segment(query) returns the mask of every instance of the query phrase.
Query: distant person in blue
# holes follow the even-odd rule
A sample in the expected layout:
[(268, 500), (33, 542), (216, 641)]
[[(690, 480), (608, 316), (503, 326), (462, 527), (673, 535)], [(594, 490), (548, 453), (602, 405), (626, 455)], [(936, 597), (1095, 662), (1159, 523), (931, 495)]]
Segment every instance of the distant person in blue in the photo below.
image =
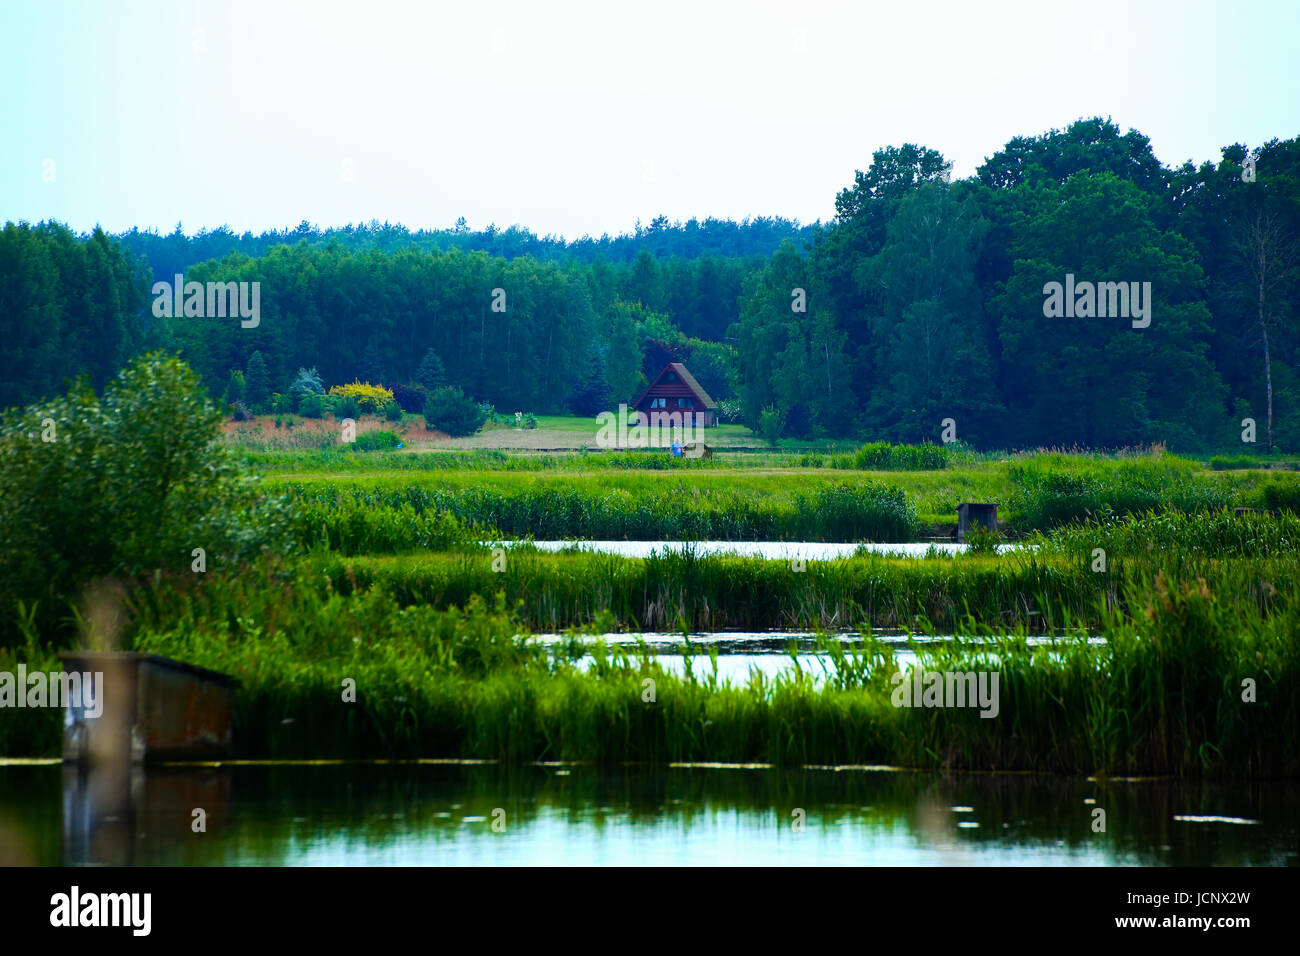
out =
[(674, 457), (681, 457), (683, 453), (683, 449), (680, 441), (674, 440), (671, 445), (671, 455)]

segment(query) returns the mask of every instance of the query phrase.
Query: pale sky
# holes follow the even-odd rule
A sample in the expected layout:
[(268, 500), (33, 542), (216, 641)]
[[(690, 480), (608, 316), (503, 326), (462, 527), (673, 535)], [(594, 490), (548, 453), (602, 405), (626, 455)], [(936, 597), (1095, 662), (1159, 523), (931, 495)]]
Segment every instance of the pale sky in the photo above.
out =
[(637, 220), (774, 215), (809, 222), (834, 216), (834, 198), (879, 147), (913, 141), (940, 150), (964, 176), (1007, 141), (1099, 114), (1148, 135), (1164, 164), (1220, 159), (1220, 147), (1300, 134), (1300, 3), (1288, 0), (1217, 3), (737, 2), (384, 2), (3, 0), (0, 10), (0, 221), (60, 219), (78, 230), (220, 226), (258, 231), (308, 221), (325, 226), (379, 219), (420, 227), (518, 225), (571, 238), (630, 231)]

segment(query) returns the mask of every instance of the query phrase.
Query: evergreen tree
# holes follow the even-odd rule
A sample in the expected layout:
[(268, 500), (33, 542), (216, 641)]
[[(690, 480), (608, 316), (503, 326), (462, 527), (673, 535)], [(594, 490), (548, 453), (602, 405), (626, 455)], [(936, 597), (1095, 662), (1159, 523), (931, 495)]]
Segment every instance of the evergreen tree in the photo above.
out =
[(431, 348), (426, 351), (416, 372), (415, 377), (415, 382), (430, 392), (446, 384), (446, 371), (442, 361), (436, 352)]
[(245, 398), (246, 402), (254, 412), (260, 413), (265, 409), (270, 398), (271, 390), (271, 381), (266, 362), (260, 350), (252, 352), (247, 365), (245, 375)]

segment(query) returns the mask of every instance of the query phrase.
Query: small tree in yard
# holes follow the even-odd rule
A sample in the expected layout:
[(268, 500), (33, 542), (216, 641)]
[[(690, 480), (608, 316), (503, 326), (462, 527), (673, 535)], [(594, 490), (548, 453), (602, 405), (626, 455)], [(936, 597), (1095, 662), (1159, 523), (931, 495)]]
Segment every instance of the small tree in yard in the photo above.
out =
[(758, 431), (762, 438), (775, 448), (784, 429), (785, 421), (785, 415), (772, 404), (762, 409), (760, 414)]
[(486, 419), (486, 415), (482, 408), (457, 387), (445, 386), (433, 390), (425, 404), (424, 415), (427, 430), (440, 430), (453, 437), (470, 435), (480, 430)]

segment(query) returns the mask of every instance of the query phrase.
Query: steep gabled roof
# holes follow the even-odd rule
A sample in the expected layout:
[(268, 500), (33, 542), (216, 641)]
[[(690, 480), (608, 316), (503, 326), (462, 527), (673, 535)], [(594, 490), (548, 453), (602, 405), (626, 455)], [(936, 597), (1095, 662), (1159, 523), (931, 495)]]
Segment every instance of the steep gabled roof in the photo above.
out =
[(671, 362), (666, 365), (631, 407), (636, 408), (640, 406), (644, 400), (656, 387), (669, 371), (675, 372), (680, 380), (695, 396), (706, 410), (716, 410), (717, 406), (715, 402), (681, 362)]

